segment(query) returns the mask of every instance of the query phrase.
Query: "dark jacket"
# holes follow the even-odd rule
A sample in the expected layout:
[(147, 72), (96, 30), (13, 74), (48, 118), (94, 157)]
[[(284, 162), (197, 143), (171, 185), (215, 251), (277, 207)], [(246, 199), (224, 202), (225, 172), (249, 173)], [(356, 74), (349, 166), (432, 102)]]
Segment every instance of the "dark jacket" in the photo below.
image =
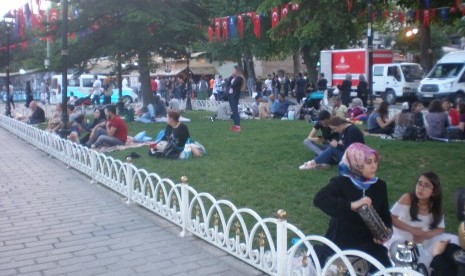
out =
[[(373, 236), (357, 212), (351, 210), (351, 202), (356, 201), (363, 197), (363, 191), (356, 188), (348, 177), (340, 176), (336, 176), (331, 179), (329, 183), (324, 187), (315, 195), (313, 203), (331, 218), (327, 232), (326, 237), (332, 241), (342, 249), (354, 249), (363, 251), (378, 259), (382, 264), (389, 265), (389, 259), (387, 255), (387, 249), (382, 245), (376, 244), (373, 240)], [(382, 180), (378, 180), (375, 184), (373, 184), (365, 191), (365, 195), (372, 199), (372, 205), (388, 228), (392, 228), (392, 223), (388, 200), (386, 183)]]

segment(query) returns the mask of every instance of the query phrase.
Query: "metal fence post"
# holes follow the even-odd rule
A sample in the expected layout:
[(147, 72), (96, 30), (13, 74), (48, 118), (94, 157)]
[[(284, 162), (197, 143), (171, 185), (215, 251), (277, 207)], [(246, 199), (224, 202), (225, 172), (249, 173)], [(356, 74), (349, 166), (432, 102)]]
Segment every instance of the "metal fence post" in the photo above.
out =
[(97, 167), (97, 154), (95, 150), (90, 150), (90, 157), (91, 173), (91, 184), (92, 184), (96, 183), (95, 178)]
[(281, 209), (277, 211), (277, 220), (278, 218), (277, 225), (277, 276), (285, 276), (286, 271), (287, 245), (287, 214), (285, 210)]
[(182, 230), (180, 234), (178, 235), (181, 237), (185, 237), (187, 233), (189, 215), (188, 217), (189, 194), (188, 193), (188, 179), (186, 176), (182, 176), (181, 179), (181, 184), (182, 182), (181, 189), (181, 196), (180, 207), (182, 226)]
[(132, 159), (131, 157), (127, 157), (126, 160), (127, 161), (125, 165), (126, 167), (126, 176), (127, 196), (127, 203), (128, 205), (132, 203), (133, 194), (134, 188), (133, 174), (132, 163)]

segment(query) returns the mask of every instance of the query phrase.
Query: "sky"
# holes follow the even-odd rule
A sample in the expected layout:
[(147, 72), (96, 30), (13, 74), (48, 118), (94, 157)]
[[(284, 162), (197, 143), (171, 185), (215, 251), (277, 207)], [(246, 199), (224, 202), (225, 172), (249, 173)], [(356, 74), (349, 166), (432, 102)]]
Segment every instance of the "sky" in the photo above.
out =
[(2, 17), (10, 10), (19, 8), (24, 5), (27, 1), (28, 0), (0, 0), (0, 16)]

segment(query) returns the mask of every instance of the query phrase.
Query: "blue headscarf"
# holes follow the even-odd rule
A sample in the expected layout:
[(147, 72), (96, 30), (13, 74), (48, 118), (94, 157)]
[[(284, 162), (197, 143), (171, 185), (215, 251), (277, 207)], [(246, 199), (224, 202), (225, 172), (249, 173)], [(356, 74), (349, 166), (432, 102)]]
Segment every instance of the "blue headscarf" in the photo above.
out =
[(343, 176), (348, 177), (356, 188), (360, 190), (365, 190), (378, 181), (378, 176), (367, 180), (362, 174), (363, 167), (365, 164), (365, 160), (367, 156), (375, 154), (375, 159), (378, 160), (378, 152), (361, 143), (352, 143), (346, 150), (339, 164), (338, 169), (340, 175)]

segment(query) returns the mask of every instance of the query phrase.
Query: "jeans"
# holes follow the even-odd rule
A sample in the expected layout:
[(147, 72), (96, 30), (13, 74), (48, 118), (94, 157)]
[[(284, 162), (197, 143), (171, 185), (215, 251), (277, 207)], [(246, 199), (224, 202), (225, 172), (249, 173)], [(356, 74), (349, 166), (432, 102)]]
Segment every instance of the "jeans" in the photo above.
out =
[(314, 159), (317, 164), (336, 164), (340, 162), (344, 153), (341, 149), (330, 146), (323, 151)]
[(316, 155), (320, 155), (323, 151), (327, 149), (329, 146), (328, 144), (324, 144), (316, 143), (308, 139), (305, 139), (303, 142), (304, 146), (311, 151), (313, 151)]
[(231, 109), (232, 113), (232, 117), (234, 125), (239, 126), (240, 126), (240, 118), (238, 110), (239, 99), (240, 98), (233, 95), (235, 94), (229, 94), (229, 102)]
[(89, 139), (89, 140), (86, 144), (86, 146), (90, 147), (93, 143), (94, 144), (96, 148), (97, 148), (103, 145), (110, 146), (123, 145), (124, 143), (118, 139), (114, 137), (110, 136), (107, 135), (107, 132), (105, 128), (98, 128), (95, 133), (94, 139)]

